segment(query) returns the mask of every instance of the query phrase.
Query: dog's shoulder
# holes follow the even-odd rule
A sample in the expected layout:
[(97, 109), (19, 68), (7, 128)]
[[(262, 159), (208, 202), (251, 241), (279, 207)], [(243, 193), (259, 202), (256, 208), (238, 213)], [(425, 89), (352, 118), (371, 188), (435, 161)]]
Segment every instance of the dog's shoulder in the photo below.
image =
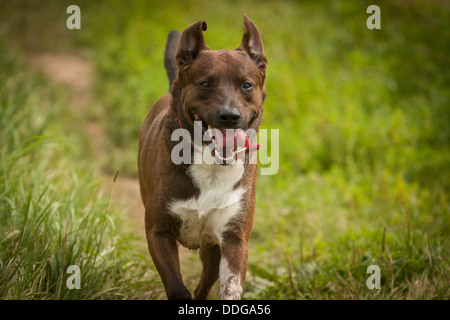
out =
[(170, 107), (172, 102), (172, 94), (168, 93), (156, 101), (148, 113), (147, 116), (144, 121), (143, 125), (143, 129), (147, 128), (151, 125), (157, 120), (162, 118), (170, 111)]
[(148, 113), (142, 125), (140, 133), (140, 150), (143, 146), (143, 145), (150, 142), (151, 138), (158, 134), (158, 132), (162, 132), (165, 126), (166, 126), (165, 122), (169, 121), (169, 119), (173, 117), (170, 116), (171, 111), (172, 95), (169, 93), (157, 100)]

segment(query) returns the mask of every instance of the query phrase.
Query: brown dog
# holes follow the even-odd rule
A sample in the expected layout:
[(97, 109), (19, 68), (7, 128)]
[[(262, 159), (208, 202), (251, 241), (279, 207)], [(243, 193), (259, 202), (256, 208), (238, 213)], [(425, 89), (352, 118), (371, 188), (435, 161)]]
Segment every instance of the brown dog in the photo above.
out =
[[(158, 100), (147, 115), (140, 132), (138, 163), (141, 194), (145, 209), (145, 225), (149, 251), (162, 280), (169, 299), (192, 299), (191, 295), (183, 282), (179, 264), (177, 241), (190, 249), (199, 249), (203, 268), (200, 281), (195, 291), (195, 299), (206, 299), (214, 282), (220, 277), (220, 299), (241, 299), (246, 274), (248, 253), (247, 244), (252, 228), (255, 200), (257, 165), (249, 163), (248, 159), (239, 163), (234, 157), (239, 151), (235, 148), (231, 149), (232, 162), (206, 164), (174, 163), (172, 156), (178, 141), (173, 141), (172, 132), (181, 128), (193, 137), (196, 129), (193, 122), (199, 121), (201, 134), (214, 128), (226, 138), (225, 129), (233, 129), (241, 133), (231, 135), (238, 140), (250, 129), (257, 131), (262, 121), (263, 105), (266, 97), (265, 84), (267, 62), (260, 33), (254, 23), (244, 14), (244, 34), (240, 47), (235, 50), (210, 50), (205, 44), (203, 33), (207, 28), (206, 21), (200, 21), (187, 27), (180, 38), (177, 32), (170, 32), (166, 49), (165, 62), (170, 82), (170, 93)], [(225, 160), (230, 150), (220, 151), (216, 150), (208, 155)], [(188, 151), (194, 151), (196, 145), (188, 144)]]

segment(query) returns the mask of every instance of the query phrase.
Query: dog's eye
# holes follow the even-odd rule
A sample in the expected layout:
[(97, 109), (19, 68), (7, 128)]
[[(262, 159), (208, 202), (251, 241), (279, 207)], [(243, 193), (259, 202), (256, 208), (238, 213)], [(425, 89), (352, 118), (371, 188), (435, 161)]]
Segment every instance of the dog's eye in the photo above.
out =
[(204, 89), (208, 89), (212, 87), (211, 86), (209, 82), (205, 81), (204, 81), (200, 83), (200, 87)]
[(253, 86), (252, 85), (251, 83), (247, 82), (243, 84), (243, 89), (247, 90), (247, 91), (251, 90)]

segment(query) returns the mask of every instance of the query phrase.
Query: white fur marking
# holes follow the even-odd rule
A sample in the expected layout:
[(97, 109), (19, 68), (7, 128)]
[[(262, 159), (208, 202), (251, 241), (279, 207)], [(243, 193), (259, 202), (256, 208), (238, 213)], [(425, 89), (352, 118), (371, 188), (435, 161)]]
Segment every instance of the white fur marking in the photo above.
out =
[(192, 164), (189, 168), (188, 173), (192, 178), (194, 183), (200, 190), (200, 194), (197, 199), (194, 197), (184, 201), (173, 201), (170, 205), (171, 212), (179, 216), (182, 221), (179, 239), (180, 243), (188, 248), (195, 249), (199, 248), (204, 241), (208, 243), (219, 244), (222, 242), (222, 234), (225, 230), (225, 226), (240, 210), (240, 201), (245, 191), (243, 188), (233, 189), (234, 185), (241, 179), (244, 171), (244, 165), (237, 163), (225, 166), (214, 164), (209, 165), (204, 164)]
[(240, 275), (233, 273), (230, 269), (227, 260), (222, 256), (220, 264), (219, 274), (220, 282), (220, 290), (219, 294), (221, 300), (240, 300), (242, 295), (243, 289), (241, 282)]

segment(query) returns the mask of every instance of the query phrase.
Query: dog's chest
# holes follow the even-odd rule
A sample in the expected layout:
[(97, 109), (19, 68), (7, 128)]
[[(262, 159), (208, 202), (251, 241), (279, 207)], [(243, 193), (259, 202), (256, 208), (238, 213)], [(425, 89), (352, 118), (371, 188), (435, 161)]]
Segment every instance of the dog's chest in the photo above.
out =
[(226, 229), (227, 224), (240, 210), (240, 201), (245, 191), (244, 188), (234, 188), (235, 184), (241, 179), (245, 167), (241, 164), (233, 164), (228, 166), (200, 164), (192, 164), (188, 172), (194, 183), (199, 188), (200, 192), (199, 197), (181, 201), (173, 201), (170, 205), (171, 212), (179, 217), (181, 221), (178, 240), (182, 245), (192, 249), (197, 249), (203, 244), (220, 244), (222, 239), (222, 234)]

